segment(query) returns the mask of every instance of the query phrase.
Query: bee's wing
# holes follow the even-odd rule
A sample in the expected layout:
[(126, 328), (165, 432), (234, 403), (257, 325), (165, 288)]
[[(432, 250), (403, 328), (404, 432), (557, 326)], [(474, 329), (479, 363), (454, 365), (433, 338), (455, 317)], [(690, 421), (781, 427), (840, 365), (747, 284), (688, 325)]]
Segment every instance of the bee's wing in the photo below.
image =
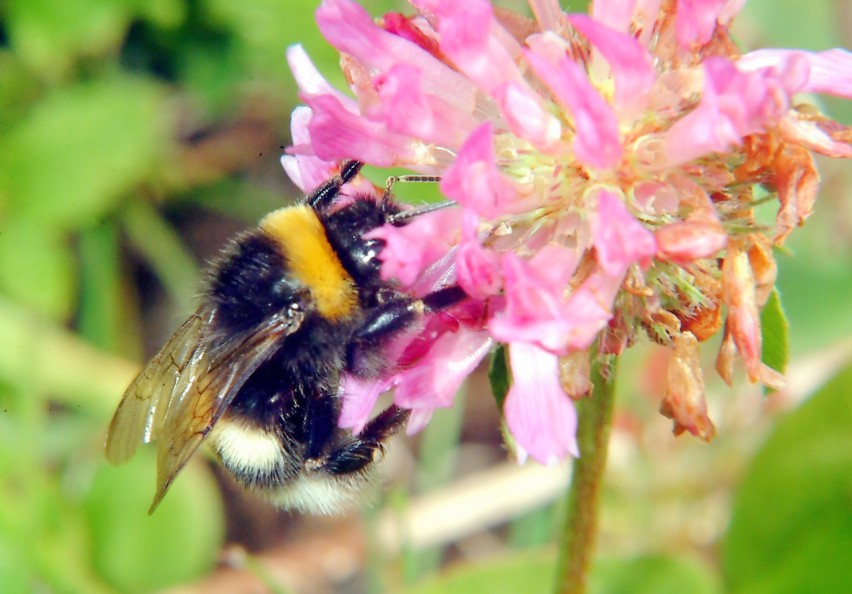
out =
[(158, 467), (157, 490), (151, 510), (155, 508), (178, 473), (197, 449), (224, 410), (248, 378), (276, 349), (281, 339), (300, 327), (304, 315), (301, 310), (293, 310), (270, 317), (264, 324), (247, 335), (220, 341), (209, 341), (209, 331), (216, 311), (211, 307), (202, 307), (190, 317), (161, 350), (147, 365), (126, 391), (111, 423), (106, 444), (106, 458), (112, 463), (120, 463), (131, 457), (140, 443), (158, 440)]
[(152, 358), (127, 389), (112, 419), (106, 443), (106, 458), (110, 463), (119, 464), (129, 459), (135, 452), (139, 444), (154, 441), (160, 433), (169, 403), (184, 375), (184, 371), (190, 368), (193, 360), (202, 359), (205, 350), (201, 343), (202, 333), (209, 321), (209, 315), (199, 309), (182, 325), (156, 355)]

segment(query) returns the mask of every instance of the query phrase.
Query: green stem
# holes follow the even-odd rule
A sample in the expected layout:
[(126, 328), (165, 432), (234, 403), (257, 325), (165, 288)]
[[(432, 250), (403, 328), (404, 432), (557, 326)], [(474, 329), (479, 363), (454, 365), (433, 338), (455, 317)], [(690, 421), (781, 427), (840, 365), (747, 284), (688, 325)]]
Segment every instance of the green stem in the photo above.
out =
[(574, 461), (571, 481), (567, 496), (567, 507), (558, 564), (556, 594), (584, 594), (587, 589), (588, 568), (594, 551), (601, 486), (606, 463), (608, 444), (613, 411), (615, 380), (615, 366), (599, 362), (597, 356), (590, 372), (594, 387), (591, 397), (577, 401), (578, 422), (577, 439), (581, 456)]

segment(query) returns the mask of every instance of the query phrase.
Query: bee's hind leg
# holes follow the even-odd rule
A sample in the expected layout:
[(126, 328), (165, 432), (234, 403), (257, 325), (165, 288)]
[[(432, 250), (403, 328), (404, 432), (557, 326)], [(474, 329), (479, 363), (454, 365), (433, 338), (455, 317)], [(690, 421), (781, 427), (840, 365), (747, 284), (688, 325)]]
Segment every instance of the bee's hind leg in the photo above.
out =
[(346, 474), (357, 472), (378, 459), (383, 452), (383, 444), (391, 436), (407, 421), (411, 411), (392, 405), (368, 422), (359, 435), (353, 435), (351, 440), (346, 441), (326, 456), (323, 467), (328, 472), (334, 474)]

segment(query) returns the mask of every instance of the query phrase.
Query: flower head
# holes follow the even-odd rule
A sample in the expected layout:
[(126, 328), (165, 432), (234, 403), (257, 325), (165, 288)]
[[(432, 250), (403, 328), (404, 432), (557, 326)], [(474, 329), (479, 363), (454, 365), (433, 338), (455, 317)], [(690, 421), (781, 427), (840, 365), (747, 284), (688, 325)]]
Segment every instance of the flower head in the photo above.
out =
[[(294, 145), (285, 167), (303, 187), (340, 159), (355, 158), (379, 166), (399, 166), (442, 177), (441, 191), (460, 205), (456, 215), (424, 215), (427, 245), (418, 244), (410, 228), (383, 228), (385, 274), (420, 295), (437, 266), (464, 289), (479, 312), (427, 336), (420, 358), (409, 358), (407, 369), (381, 386), (397, 385), (396, 399), (422, 423), (435, 407), (449, 405), (454, 388), (496, 342), (507, 344), (513, 381), (503, 411), (520, 453), (546, 463), (577, 452), (572, 400), (589, 392), (585, 378), (590, 357), (617, 354), (644, 335), (672, 349), (663, 412), (675, 420), (675, 429), (710, 439), (715, 430), (706, 412), (697, 345), (724, 329), (717, 369), (730, 382), (736, 358), (742, 359), (749, 380), (778, 388), (784, 378), (761, 362), (760, 310), (774, 285), (775, 265), (770, 251), (810, 214), (819, 182), (811, 152), (850, 158), (850, 130), (792, 101), (797, 92), (820, 92), (852, 97), (852, 55), (844, 51), (763, 50), (742, 55), (727, 32), (742, 0), (594, 1), (589, 15), (564, 14), (555, 0), (529, 0), (535, 19), (493, 8), (487, 0), (412, 0), (412, 15), (390, 14), (375, 20), (353, 0), (325, 0), (316, 13), (321, 32), (340, 52), (353, 97), (330, 87), (318, 74), (301, 48), (288, 53), (306, 106), (293, 115)], [(378, 391), (375, 386), (350, 390), (344, 423), (358, 427)], [(754, 217), (758, 186), (779, 202), (775, 227), (764, 227)]]

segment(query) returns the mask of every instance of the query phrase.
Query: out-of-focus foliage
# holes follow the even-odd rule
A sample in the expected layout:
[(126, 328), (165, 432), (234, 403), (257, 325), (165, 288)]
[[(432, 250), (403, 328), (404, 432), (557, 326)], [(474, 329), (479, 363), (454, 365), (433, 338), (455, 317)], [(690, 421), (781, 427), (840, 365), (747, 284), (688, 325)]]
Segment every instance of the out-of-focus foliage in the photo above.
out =
[[(589, 594), (620, 594), (628, 592), (632, 594), (719, 594), (721, 590), (718, 580), (704, 563), (682, 556), (666, 556), (659, 555), (620, 559), (602, 558), (596, 564), (590, 577)], [(522, 592), (546, 592), (550, 590), (555, 564), (552, 559), (528, 553), (450, 569), (445, 574), (405, 591), (405, 594), (514, 594)]]
[[(223, 544), (226, 526), (218, 488), (201, 460), (186, 469), (153, 518), (145, 515), (155, 483), (152, 453), (147, 447), (127, 466), (112, 469), (103, 463), (102, 444), (110, 415), (138, 365), (191, 310), (203, 260), (212, 256), (230, 232), (289, 200), (293, 195), (277, 160), (288, 139), (289, 113), (298, 100), (284, 57), (286, 46), (299, 41), (335, 85), (343, 86), (336, 53), (321, 40), (313, 20), (316, 3), (299, 0), (7, 0), (0, 4), (0, 592), (146, 592), (210, 575)], [(718, 592), (722, 576), (736, 592), (779, 593), (849, 589), (852, 578), (840, 560), (849, 548), (849, 419), (848, 372), (797, 411), (785, 417), (749, 467), (741, 458), (756, 447), (760, 434), (739, 438), (735, 402), (761, 396), (712, 389), (711, 406), (721, 419), (719, 440), (708, 446), (665, 436), (666, 450), (661, 455), (650, 432), (665, 426), (634, 381), (622, 381), (615, 439), (631, 443), (627, 458), (612, 460), (614, 488), (606, 494), (602, 540), (606, 553), (593, 574), (592, 592)], [(789, 320), (791, 362), (852, 334), (848, 305), (852, 296), (852, 184), (848, 167), (825, 163), (823, 193), (812, 221), (788, 243), (790, 254), (780, 256), (779, 294)], [(410, 551), (401, 570), (373, 564), (367, 584), (414, 582), (436, 571), (449, 554), (460, 563), (446, 574), (411, 586), (413, 592), (546, 591), (552, 574), (552, 543), (559, 526), (558, 504), (522, 516), (485, 540), (502, 543), (501, 560), (466, 567), (464, 549)], [(823, 48), (850, 44), (840, 17), (843, 0), (801, 3), (752, 0), (737, 35), (747, 44)], [(464, 472), (466, 418), (450, 415), (423, 440), (417, 489), (429, 490)], [(721, 500), (712, 519), (720, 527), (728, 520), (724, 503), (732, 491), (737, 492), (729, 537), (671, 539), (685, 517), (664, 515), (676, 499), (703, 511), (701, 498)], [(384, 0), (363, 3), (375, 16), (403, 4)], [(784, 331), (776, 305), (764, 317), (767, 327)], [(836, 111), (832, 115), (849, 123), (852, 113)], [(776, 363), (789, 353), (769, 350)], [(723, 562), (715, 550), (724, 539)], [(403, 192), (435, 191), (402, 187)]]
[[(286, 200), (289, 192), (278, 164), (279, 146), (287, 143), (288, 117), (296, 97), (283, 56), (286, 46), (311, 27), (312, 9), (299, 1), (240, 4), (211, 0), (10, 0), (0, 5), (0, 337), (0, 590), (4, 592), (145, 592), (198, 577), (213, 568), (223, 539), (223, 516), (217, 487), (200, 465), (189, 468), (155, 516), (145, 515), (153, 487), (153, 459), (147, 450), (125, 468), (109, 468), (102, 462), (102, 445), (110, 414), (141, 357), (151, 351), (140, 341), (154, 311), (165, 311), (158, 341), (191, 307), (198, 277), (198, 259), (209, 255), (210, 248), (188, 248), (176, 225), (206, 204), (249, 220)], [(155, 290), (139, 293), (140, 281)], [(152, 300), (164, 304), (154, 310), (146, 305)], [(328, 48), (316, 53), (332, 58)]]
[(852, 584), (852, 566), (841, 552), (852, 549), (852, 404), (850, 398), (852, 367), (849, 367), (811, 397), (809, 401), (780, 421), (766, 442), (753, 458), (734, 502), (732, 520), (724, 550), (724, 565), (732, 593), (777, 594), (789, 592), (821, 592), (842, 591)]

